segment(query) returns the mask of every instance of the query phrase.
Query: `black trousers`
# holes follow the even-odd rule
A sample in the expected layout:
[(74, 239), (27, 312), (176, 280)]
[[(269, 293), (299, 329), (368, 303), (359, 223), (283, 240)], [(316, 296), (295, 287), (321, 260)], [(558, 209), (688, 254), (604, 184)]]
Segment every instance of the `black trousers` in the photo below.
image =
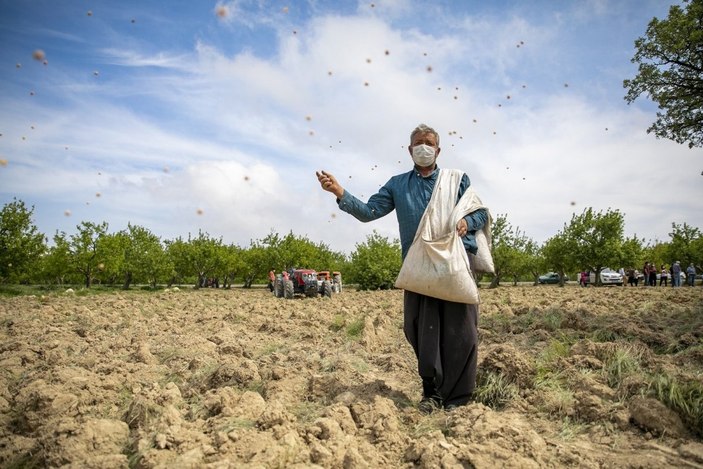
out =
[(404, 329), (405, 335), (415, 352), (418, 362), (418, 372), (424, 383), (433, 383), (436, 391), (443, 400), (444, 405), (463, 405), (470, 400), (476, 384), (478, 333), (478, 305), (471, 305), (446, 301), (414, 293), (406, 290), (404, 294)]

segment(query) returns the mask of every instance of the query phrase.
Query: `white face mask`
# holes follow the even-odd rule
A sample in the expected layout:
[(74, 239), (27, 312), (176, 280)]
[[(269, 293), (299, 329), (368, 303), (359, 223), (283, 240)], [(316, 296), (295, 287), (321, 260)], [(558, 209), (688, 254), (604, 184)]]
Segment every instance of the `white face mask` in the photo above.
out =
[(423, 144), (413, 146), (412, 151), (412, 158), (414, 162), (417, 166), (424, 167), (428, 167), (433, 165), (435, 160), (436, 151), (434, 147)]

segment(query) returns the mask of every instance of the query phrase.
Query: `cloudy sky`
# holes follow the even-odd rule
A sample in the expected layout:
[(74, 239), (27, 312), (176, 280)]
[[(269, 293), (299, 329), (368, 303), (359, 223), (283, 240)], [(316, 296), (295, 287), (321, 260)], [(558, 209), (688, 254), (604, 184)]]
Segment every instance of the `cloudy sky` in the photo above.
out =
[(627, 106), (621, 81), (634, 77), (633, 44), (653, 17), (666, 18), (671, 0), (575, 0), (430, 1), (242, 0), (217, 3), (205, 0), (140, 1), (74, 0), (0, 1), (0, 204), (17, 198), (34, 207), (35, 225), (50, 238), (58, 230), (73, 234), (81, 221), (108, 222), (110, 232), (122, 231), (130, 222), (147, 228), (165, 240), (203, 231), (244, 247), (270, 233), (294, 233), (348, 254), (374, 230), (390, 238), (398, 237), (395, 215), (364, 225), (338, 209), (332, 195), (320, 189), (314, 171), (322, 169), (332, 172), (351, 193), (365, 200), (393, 175), (412, 168), (407, 148), (410, 131), (421, 122), (434, 127), (441, 135), (439, 166), (464, 169), (494, 217), (501, 214), (537, 242), (545, 241), (585, 207), (624, 212), (626, 234), (666, 241), (673, 221), (703, 228), (702, 191), (703, 152), (646, 134), (657, 109), (645, 96)]

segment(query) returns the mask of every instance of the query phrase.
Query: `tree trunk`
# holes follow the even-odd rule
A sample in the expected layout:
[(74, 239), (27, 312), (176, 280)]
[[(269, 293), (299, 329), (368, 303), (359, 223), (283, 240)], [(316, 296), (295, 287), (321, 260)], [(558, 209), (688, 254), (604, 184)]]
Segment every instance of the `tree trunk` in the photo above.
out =
[(493, 279), (492, 279), (490, 284), (488, 288), (490, 289), (497, 288), (499, 285), (500, 280), (500, 276), (498, 275), (494, 275)]
[(130, 284), (132, 280), (132, 275), (131, 271), (127, 271), (125, 274), (125, 276), (123, 286), (123, 290), (128, 290), (130, 286)]

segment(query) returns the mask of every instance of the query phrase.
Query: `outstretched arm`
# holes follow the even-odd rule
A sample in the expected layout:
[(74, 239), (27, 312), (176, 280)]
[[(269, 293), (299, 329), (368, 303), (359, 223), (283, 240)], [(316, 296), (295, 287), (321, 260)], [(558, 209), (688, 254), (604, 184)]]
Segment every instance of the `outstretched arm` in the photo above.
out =
[(341, 186), (333, 175), (324, 171), (317, 171), (316, 174), (319, 181), (323, 190), (333, 193), (337, 198), (337, 199), (341, 199), (344, 194), (344, 188)]

